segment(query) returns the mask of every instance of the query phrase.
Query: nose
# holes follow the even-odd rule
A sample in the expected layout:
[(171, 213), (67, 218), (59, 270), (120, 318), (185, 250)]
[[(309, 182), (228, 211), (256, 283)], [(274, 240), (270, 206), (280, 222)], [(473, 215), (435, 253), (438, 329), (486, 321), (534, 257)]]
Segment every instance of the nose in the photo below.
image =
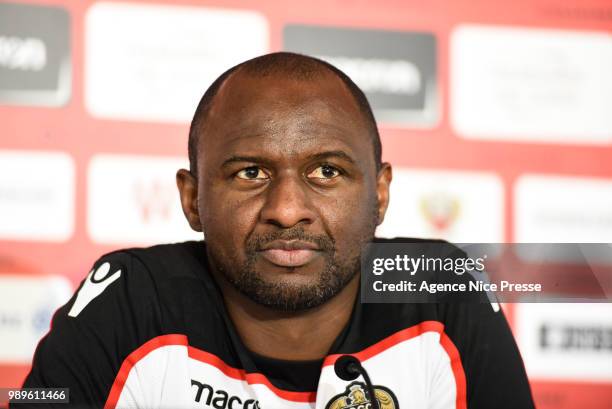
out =
[(297, 176), (285, 175), (276, 178), (269, 186), (266, 193), (266, 200), (261, 211), (261, 218), (264, 223), (271, 224), (284, 228), (289, 228), (301, 223), (306, 224), (312, 224), (316, 217), (306, 190), (307, 188)]

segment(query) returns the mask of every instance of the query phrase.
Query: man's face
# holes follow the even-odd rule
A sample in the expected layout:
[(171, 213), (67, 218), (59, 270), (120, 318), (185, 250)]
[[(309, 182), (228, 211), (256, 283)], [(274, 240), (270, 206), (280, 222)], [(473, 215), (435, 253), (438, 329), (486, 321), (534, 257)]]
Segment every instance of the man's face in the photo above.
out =
[(377, 223), (382, 220), (387, 205), (390, 168), (385, 164), (381, 173), (376, 170), (373, 147), (363, 115), (350, 93), (339, 79), (323, 72), (317, 80), (301, 81), (276, 77), (257, 78), (237, 72), (226, 81), (215, 98), (200, 135), (198, 154), (197, 209), (200, 224), (205, 234), (210, 264), (241, 292), (260, 304), (287, 311), (296, 311), (320, 305), (338, 293), (359, 272), (361, 246), (372, 238)]

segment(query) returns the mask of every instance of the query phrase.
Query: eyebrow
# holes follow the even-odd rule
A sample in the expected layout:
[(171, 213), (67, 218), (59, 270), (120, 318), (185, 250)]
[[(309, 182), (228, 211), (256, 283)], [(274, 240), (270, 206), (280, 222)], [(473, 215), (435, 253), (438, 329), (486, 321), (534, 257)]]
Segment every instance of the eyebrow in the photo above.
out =
[[(314, 154), (308, 157), (308, 160), (320, 160), (332, 157), (342, 159), (352, 164), (356, 163), (354, 159), (350, 155), (345, 152), (341, 150), (334, 150), (330, 151), (326, 151)], [(269, 159), (259, 156), (233, 156), (223, 161), (222, 166), (224, 167), (233, 163), (240, 162), (248, 162), (255, 163), (268, 164), (271, 162)]]
[(233, 163), (240, 162), (265, 163), (264, 164), (269, 162), (270, 161), (262, 157), (256, 156), (232, 156), (224, 161), (222, 164), (223, 168), (224, 167)]
[(335, 150), (331, 151), (327, 151), (319, 153), (313, 155), (308, 159), (314, 160), (318, 160), (325, 159), (330, 157), (334, 157), (345, 160), (346, 161), (352, 164), (355, 164), (355, 160), (349, 155), (345, 152), (341, 150)]

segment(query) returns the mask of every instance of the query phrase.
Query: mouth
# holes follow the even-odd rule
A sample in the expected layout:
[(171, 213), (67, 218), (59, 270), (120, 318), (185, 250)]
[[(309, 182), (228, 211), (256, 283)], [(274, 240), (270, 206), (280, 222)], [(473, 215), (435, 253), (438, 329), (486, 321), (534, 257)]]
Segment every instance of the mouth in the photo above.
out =
[(307, 264), (319, 255), (320, 251), (317, 245), (310, 242), (295, 240), (288, 241), (282, 240), (278, 240), (265, 244), (260, 252), (260, 253), (266, 260), (275, 265), (282, 267), (299, 267)]

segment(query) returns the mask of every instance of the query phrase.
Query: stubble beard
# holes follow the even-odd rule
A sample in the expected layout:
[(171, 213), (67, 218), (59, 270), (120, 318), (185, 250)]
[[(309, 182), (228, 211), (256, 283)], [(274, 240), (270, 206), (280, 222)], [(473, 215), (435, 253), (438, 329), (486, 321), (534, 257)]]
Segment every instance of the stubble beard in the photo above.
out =
[[(248, 298), (258, 304), (276, 310), (286, 312), (297, 312), (315, 308), (325, 303), (342, 291), (360, 271), (362, 247), (373, 238), (376, 223), (374, 220), (364, 234), (359, 239), (356, 254), (350, 254), (343, 261), (338, 257), (334, 240), (326, 235), (311, 235), (305, 232), (301, 226), (264, 235), (251, 236), (246, 242), (246, 261), (240, 262), (234, 257), (221, 259), (210, 252), (209, 255), (213, 260), (216, 268), (233, 287)], [(264, 244), (275, 240), (300, 240), (317, 244), (324, 258), (324, 266), (309, 283), (297, 284), (284, 281), (272, 281), (259, 271), (255, 267), (260, 254), (258, 254)]]

